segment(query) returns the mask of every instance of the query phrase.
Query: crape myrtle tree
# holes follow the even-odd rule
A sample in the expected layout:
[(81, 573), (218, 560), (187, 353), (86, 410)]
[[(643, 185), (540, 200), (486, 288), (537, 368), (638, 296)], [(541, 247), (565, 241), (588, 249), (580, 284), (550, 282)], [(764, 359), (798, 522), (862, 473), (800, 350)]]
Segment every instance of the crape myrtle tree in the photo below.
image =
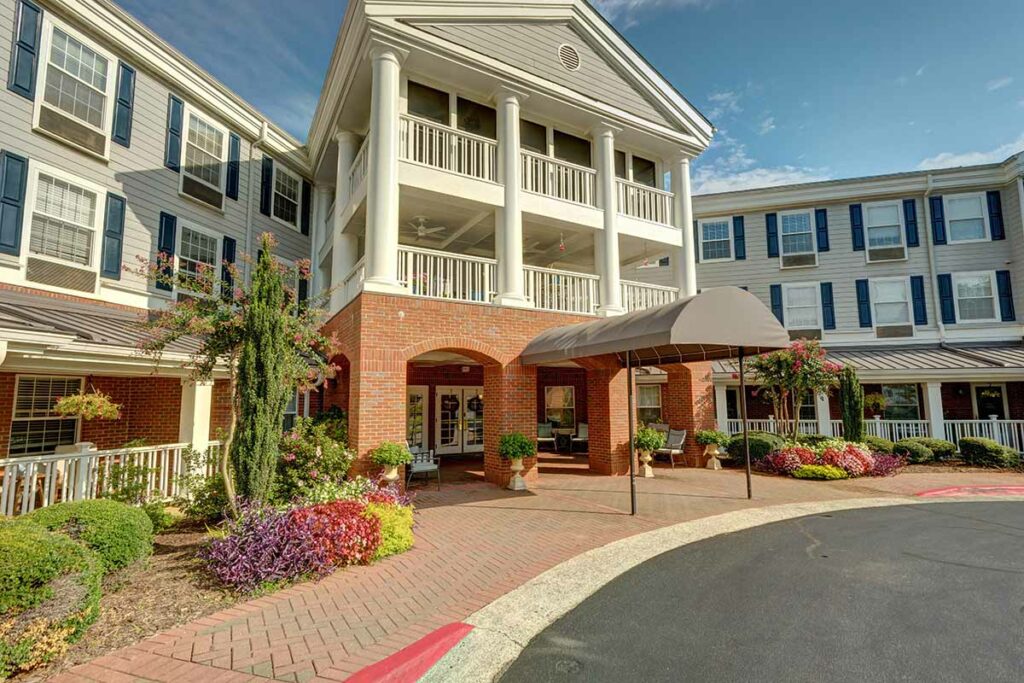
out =
[(336, 351), (336, 341), (320, 333), (329, 293), (300, 301), (299, 290), (308, 290), (310, 263), (302, 260), (289, 269), (274, 257), (275, 239), (269, 232), (260, 236), (260, 251), (255, 263), (246, 256), (245, 261), (253, 265), (251, 280), (248, 284), (235, 264), (226, 261), (216, 267), (201, 264), (195, 268), (175, 267), (174, 258), (162, 253), (154, 260), (142, 259), (138, 271), (164, 289), (177, 289), (177, 301), (151, 314), (143, 324), (148, 331), (139, 348), (156, 360), (178, 341), (190, 339), (196, 347), (188, 363), (193, 380), (208, 381), (223, 372), (232, 386), (229, 423), (218, 464), (232, 512), (236, 511), (236, 497), (261, 502), (270, 498), (274, 482), (281, 430), (286, 406), (296, 390), (308, 390), (335, 370), (328, 360)]

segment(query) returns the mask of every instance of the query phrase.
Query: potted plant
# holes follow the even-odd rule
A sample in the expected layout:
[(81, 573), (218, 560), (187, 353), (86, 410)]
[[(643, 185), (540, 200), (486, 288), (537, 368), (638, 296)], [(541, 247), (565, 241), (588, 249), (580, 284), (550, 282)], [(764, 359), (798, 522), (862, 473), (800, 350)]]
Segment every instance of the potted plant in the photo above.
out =
[(880, 417), (880, 414), (884, 412), (887, 404), (887, 399), (882, 393), (871, 393), (865, 395), (863, 401), (864, 408), (876, 414), (876, 418)]
[(643, 465), (643, 476), (647, 478), (655, 477), (652, 466), (651, 468), (652, 455), (655, 451), (664, 446), (665, 440), (665, 436), (661, 431), (648, 427), (643, 427), (636, 431), (634, 439), (634, 446), (639, 454), (639, 458)]
[(120, 410), (121, 406), (114, 403), (108, 395), (95, 389), (87, 393), (83, 392), (58, 398), (54, 406), (54, 410), (57, 414), (65, 416), (76, 416), (86, 420), (100, 419), (109, 420), (118, 420), (121, 416)]
[(389, 482), (396, 482), (399, 477), (397, 470), (399, 466), (406, 465), (412, 461), (412, 456), (406, 445), (389, 441), (385, 441), (369, 453), (370, 461), (385, 468), (383, 478)]
[(498, 447), (498, 452), (501, 457), (510, 461), (511, 465), (512, 476), (507, 489), (518, 491), (527, 489), (527, 485), (521, 474), (523, 467), (522, 460), (526, 457), (530, 457), (536, 454), (536, 444), (519, 432), (512, 432), (501, 436)]
[(695, 438), (697, 443), (704, 446), (704, 455), (709, 457), (706, 468), (716, 470), (721, 469), (721, 463), (718, 458), (720, 451), (720, 447), (725, 446), (729, 440), (729, 436), (722, 432), (717, 430), (701, 430), (696, 432)]

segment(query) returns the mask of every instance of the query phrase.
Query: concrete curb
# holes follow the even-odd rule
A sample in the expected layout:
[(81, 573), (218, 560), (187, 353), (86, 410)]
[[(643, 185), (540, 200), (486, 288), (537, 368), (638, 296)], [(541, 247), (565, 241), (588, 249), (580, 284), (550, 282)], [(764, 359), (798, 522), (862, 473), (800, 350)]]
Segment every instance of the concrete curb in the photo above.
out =
[(685, 522), (643, 533), (585, 552), (550, 569), (464, 619), (475, 628), (419, 679), (426, 683), (454, 681), (495, 681), (535, 636), (609, 582), (645, 561), (663, 553), (705, 539), (762, 525), (811, 515), (856, 509), (909, 505), (975, 502), (1022, 501), (1021, 496), (971, 496), (954, 498), (879, 497), (790, 504), (742, 510)]

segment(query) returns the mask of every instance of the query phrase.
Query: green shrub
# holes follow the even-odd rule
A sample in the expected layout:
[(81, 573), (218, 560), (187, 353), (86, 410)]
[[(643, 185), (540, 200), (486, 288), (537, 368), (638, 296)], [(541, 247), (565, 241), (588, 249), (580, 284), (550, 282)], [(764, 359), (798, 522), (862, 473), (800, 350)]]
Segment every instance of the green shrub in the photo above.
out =
[(26, 519), (47, 529), (61, 532), (81, 542), (98, 554), (105, 570), (119, 569), (142, 559), (151, 554), (153, 546), (153, 526), (147, 513), (141, 509), (111, 500), (98, 499), (63, 503), (39, 509), (28, 515)]
[(821, 434), (801, 434), (797, 436), (796, 443), (814, 448), (834, 439), (836, 438)]
[(932, 451), (936, 460), (947, 460), (955, 458), (957, 450), (956, 445), (952, 442), (941, 439), (926, 437), (911, 437), (901, 440), (901, 442), (915, 442), (923, 445)]
[(728, 444), (730, 437), (723, 432), (716, 430), (701, 430), (696, 432), (695, 436), (695, 440), (699, 445), (708, 446), (713, 444), (724, 447)]
[(971, 465), (981, 467), (1006, 468), (1014, 467), (1020, 464), (1020, 458), (1016, 451), (1006, 447), (991, 439), (975, 437), (966, 437), (959, 440), (960, 453), (965, 463)]
[(328, 435), (328, 424), (316, 424), (311, 419), (299, 417), (291, 430), (283, 434), (280, 441), (280, 456), (275, 484), (275, 497), (284, 503), (303, 496), (307, 489), (321, 481), (339, 482), (344, 478), (354, 458), (354, 454), (346, 449), (345, 445)]
[(834, 480), (845, 479), (849, 477), (848, 473), (844, 470), (838, 467), (830, 465), (812, 465), (802, 465), (796, 468), (791, 472), (791, 476), (799, 479), (820, 480)]
[(154, 533), (159, 533), (171, 527), (180, 519), (181, 515), (170, 512), (164, 503), (153, 501), (140, 506), (149, 518), (152, 524)]
[[(785, 445), (785, 441), (781, 436), (766, 432), (750, 431), (748, 437), (751, 461), (758, 461), (775, 452), (782, 449)], [(737, 434), (730, 439), (726, 447), (729, 458), (740, 462), (744, 462), (744, 443), (742, 434)]]
[(906, 458), (909, 463), (924, 463), (934, 461), (935, 455), (933, 451), (925, 445), (917, 441), (907, 439), (897, 442), (894, 446), (892, 454)]
[(26, 520), (0, 523), (0, 681), (19, 671), (26, 671), (63, 654), (70, 643), (78, 639), (99, 614), (100, 585), (102, 577), (101, 563), (96, 554), (66, 536), (48, 531)]
[(382, 541), (374, 556), (374, 561), (409, 550), (414, 545), (413, 524), (413, 507), (386, 503), (368, 503), (366, 507), (366, 513), (372, 515), (380, 519)]
[(662, 432), (649, 427), (642, 427), (636, 431), (634, 438), (634, 445), (637, 451), (651, 453), (663, 447), (665, 443), (665, 434)]
[(331, 406), (331, 407), (312, 418), (315, 425), (324, 425), (326, 428), (326, 434), (331, 438), (347, 448), (348, 444), (348, 426), (346, 413), (339, 406)]
[(498, 452), (501, 457), (508, 460), (519, 459), (530, 457), (536, 454), (536, 443), (518, 432), (504, 434), (500, 438), (498, 448)]
[(412, 458), (407, 446), (396, 442), (384, 441), (369, 453), (369, 459), (375, 464), (386, 467), (395, 467), (407, 464), (411, 462)]
[(865, 434), (861, 442), (869, 447), (872, 452), (887, 454), (893, 454), (893, 450), (895, 445), (892, 441), (879, 437)]
[[(174, 499), (174, 503), (188, 519), (206, 522), (220, 520), (224, 515), (228, 502), (223, 478), (219, 471), (217, 460), (212, 449), (202, 453), (190, 447), (182, 450), (182, 472), (175, 478), (181, 494)], [(204, 475), (208, 471), (216, 472), (210, 476)]]

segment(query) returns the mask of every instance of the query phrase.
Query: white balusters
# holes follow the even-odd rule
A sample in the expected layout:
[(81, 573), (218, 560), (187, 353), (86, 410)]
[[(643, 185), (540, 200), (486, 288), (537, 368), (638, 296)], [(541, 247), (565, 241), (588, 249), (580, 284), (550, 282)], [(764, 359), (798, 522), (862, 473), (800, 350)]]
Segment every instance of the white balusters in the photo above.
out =
[(411, 295), (426, 297), (485, 303), (489, 303), (495, 294), (496, 276), (496, 260), (473, 257), (406, 246), (401, 246), (398, 251), (398, 278)]
[(677, 299), (678, 288), (628, 281), (621, 281), (621, 301), (627, 311), (631, 311), (649, 308), (668, 303)]
[(522, 168), (522, 190), (588, 206), (596, 206), (596, 170), (524, 150), (521, 154)]
[(672, 225), (672, 212), (673, 194), (652, 187), (620, 179), (617, 181), (618, 209), (619, 213), (635, 218), (664, 225)]
[(497, 145), (496, 141), (404, 114), (400, 119), (400, 158), (473, 178), (495, 182), (497, 178)]
[(598, 304), (598, 276), (530, 266), (524, 266), (525, 293), (538, 309), (593, 315)]

